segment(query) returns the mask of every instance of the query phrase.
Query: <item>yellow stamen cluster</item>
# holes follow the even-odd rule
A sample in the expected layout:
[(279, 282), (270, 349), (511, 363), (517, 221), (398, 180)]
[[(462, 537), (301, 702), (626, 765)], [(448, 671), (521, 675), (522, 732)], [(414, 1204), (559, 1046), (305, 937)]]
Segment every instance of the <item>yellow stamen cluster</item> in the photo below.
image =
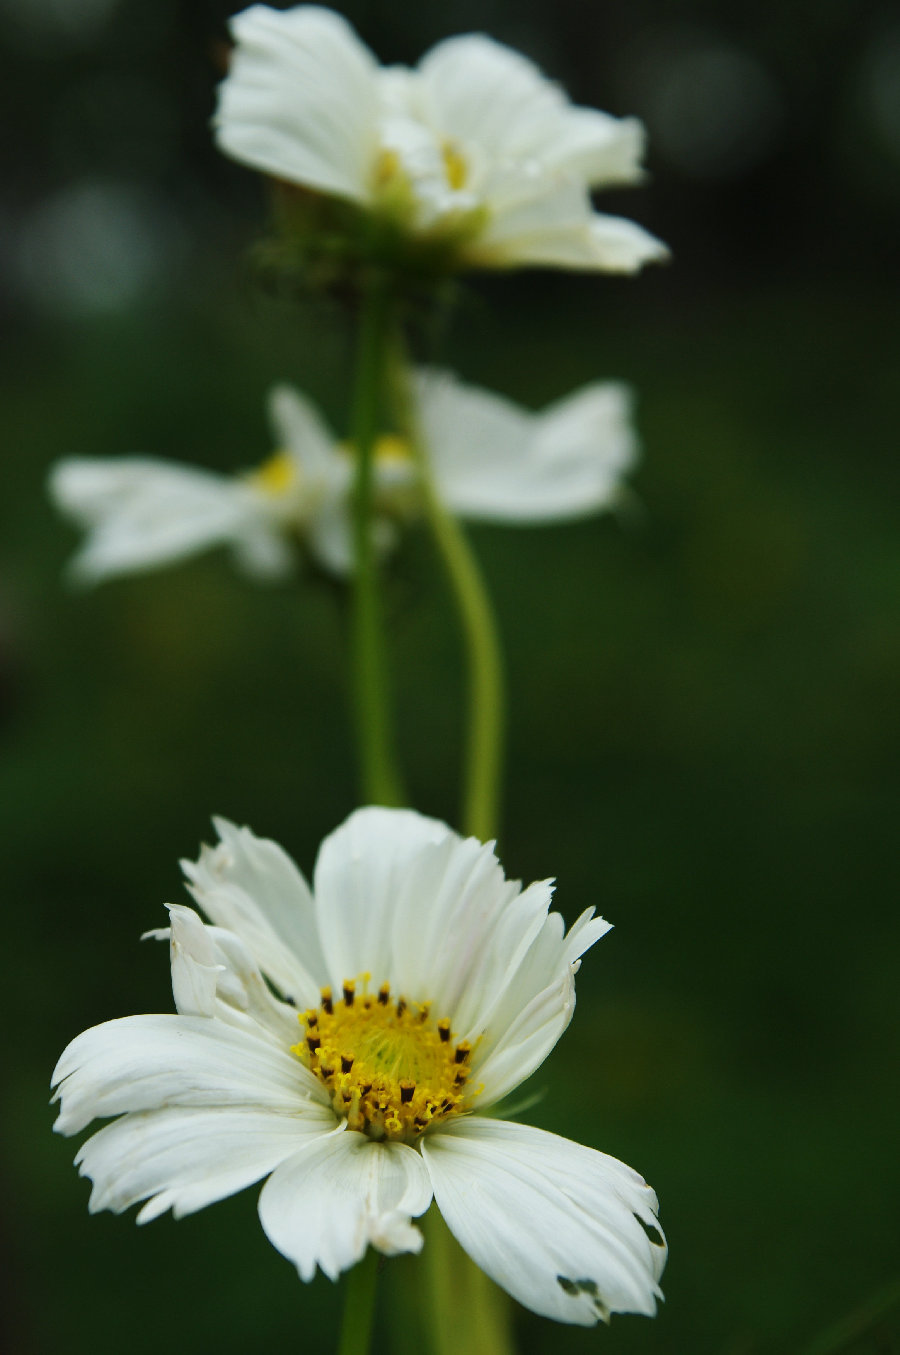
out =
[(349, 1128), (359, 1130), (375, 1138), (414, 1142), (428, 1127), (462, 1111), (472, 1047), (466, 1041), (454, 1042), (449, 1019), (432, 1022), (428, 1004), (409, 1003), (402, 997), (393, 1000), (387, 983), (374, 994), (367, 992), (367, 975), (358, 995), (355, 981), (345, 981), (341, 998), (336, 1000), (330, 988), (322, 989), (320, 1006), (299, 1016), (305, 1037), (291, 1049), (327, 1088), (336, 1113), (348, 1121)]
[(465, 187), (468, 180), (469, 174), (467, 162), (462, 154), (452, 141), (445, 141), (442, 145), (441, 151), (447, 182), (450, 188), (455, 191), (460, 191)]
[(293, 488), (300, 476), (296, 461), (289, 452), (283, 450), (275, 453), (247, 476), (249, 483), (264, 492), (276, 497), (281, 495)]

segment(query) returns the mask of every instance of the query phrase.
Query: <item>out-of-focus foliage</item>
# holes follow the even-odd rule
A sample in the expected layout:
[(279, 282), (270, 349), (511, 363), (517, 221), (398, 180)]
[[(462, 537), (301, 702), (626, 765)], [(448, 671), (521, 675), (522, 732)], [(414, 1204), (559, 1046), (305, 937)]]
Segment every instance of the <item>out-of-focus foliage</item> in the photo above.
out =
[[(649, 122), (653, 183), (615, 203), (673, 244), (673, 267), (627, 281), (536, 277), (478, 281), (445, 333), (422, 341), (427, 354), (536, 407), (588, 379), (616, 376), (636, 384), (646, 458), (623, 518), (546, 531), (481, 530), (476, 535), (507, 643), (512, 705), (503, 863), (526, 878), (558, 874), (558, 904), (569, 920), (593, 902), (617, 924), (581, 971), (577, 1017), (539, 1084), (547, 1093), (528, 1118), (632, 1161), (658, 1188), (671, 1248), (666, 1307), (655, 1323), (618, 1317), (609, 1333), (562, 1330), (521, 1313), (522, 1352), (610, 1350), (668, 1355), (891, 1351), (898, 1331), (892, 1201), (897, 1199), (897, 914), (893, 892), (900, 742), (900, 568), (895, 239), (900, 191), (900, 37), (889, 8), (837, 3), (756, 9), (693, 4), (478, 6), (346, 6), (383, 58), (412, 58), (443, 33), (481, 26), (533, 53), (581, 99)], [(245, 261), (263, 200), (253, 177), (214, 157), (206, 131), (226, 6), (3, 0), (2, 15), (17, 138), (5, 180), (1, 303), (13, 322), (0, 375), (0, 779), (8, 996), (2, 1177), (7, 1349), (19, 1353), (332, 1347), (338, 1299), (327, 1281), (304, 1289), (254, 1222), (254, 1191), (179, 1224), (88, 1216), (70, 1145), (49, 1135), (48, 1074), (65, 1042), (94, 1021), (171, 1006), (164, 950), (136, 939), (180, 893), (176, 858), (193, 853), (217, 811), (282, 840), (308, 870), (318, 841), (355, 803), (342, 592), (315, 579), (263, 590), (240, 581), (221, 558), (75, 595), (59, 579), (74, 540), (44, 499), (45, 470), (58, 455), (146, 451), (232, 470), (267, 454), (261, 397), (274, 378), (306, 386), (343, 429), (349, 334), (340, 314), (257, 294)], [(419, 808), (454, 818), (460, 672), (450, 610), (426, 539), (413, 534), (390, 571), (388, 600), (404, 751)]]

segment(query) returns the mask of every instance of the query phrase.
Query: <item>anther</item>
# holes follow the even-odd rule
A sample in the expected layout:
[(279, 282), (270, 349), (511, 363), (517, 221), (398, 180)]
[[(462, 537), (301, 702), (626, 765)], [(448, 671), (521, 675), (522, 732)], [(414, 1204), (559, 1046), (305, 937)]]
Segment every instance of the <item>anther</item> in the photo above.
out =
[(400, 1081), (400, 1096), (401, 1104), (408, 1103), (411, 1101), (415, 1091), (415, 1083), (407, 1081)]
[(383, 983), (380, 988), (378, 994), (378, 1000), (379, 1004), (385, 1006), (388, 1004), (390, 993), (390, 987), (388, 983)]
[(401, 997), (397, 1002), (396, 1007), (396, 1012), (398, 1017), (403, 1015), (407, 1007), (407, 1003), (405, 998)]
[(333, 1015), (333, 997), (331, 987), (325, 987), (321, 989), (321, 1005), (325, 1013), (328, 1015)]
[(443, 1044), (449, 1042), (451, 1030), (451, 1024), (448, 1019), (444, 1019), (439, 1022), (437, 1027), (440, 1040)]
[(463, 1041), (457, 1047), (455, 1051), (455, 1063), (461, 1064), (466, 1062), (471, 1052), (471, 1044), (467, 1041)]
[(321, 1044), (321, 1040), (320, 1037), (314, 1034), (309, 1034), (306, 1039), (307, 1046), (311, 1054), (315, 1054)]
[(353, 1005), (355, 997), (355, 982), (351, 980), (346, 980), (343, 985), (343, 998), (347, 1008)]
[(354, 1061), (353, 1055), (343, 1054), (341, 1056), (341, 1069), (342, 1073), (347, 1074), (351, 1071)]
[(318, 1016), (314, 1008), (306, 1011), (304, 1019), (308, 1028), (311, 1029), (318, 1025)]

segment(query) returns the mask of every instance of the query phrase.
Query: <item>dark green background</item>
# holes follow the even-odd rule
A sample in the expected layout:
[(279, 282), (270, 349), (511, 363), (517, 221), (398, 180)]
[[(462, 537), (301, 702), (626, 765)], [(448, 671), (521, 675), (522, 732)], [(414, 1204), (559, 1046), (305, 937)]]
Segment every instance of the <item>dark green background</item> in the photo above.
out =
[[(584, 101), (647, 118), (655, 146), (666, 147), (666, 126), (654, 126), (646, 54), (725, 44), (758, 62), (779, 94), (778, 117), (756, 159), (696, 167), (651, 148), (649, 186), (609, 200), (672, 243), (675, 262), (635, 280), (540, 276), (474, 280), (434, 358), (536, 407), (597, 376), (633, 382), (645, 454), (629, 515), (542, 531), (479, 529), (473, 536), (496, 598), (511, 688), (510, 751), (501, 858), (516, 877), (558, 876), (558, 904), (569, 922), (592, 903), (617, 925), (583, 965), (575, 1023), (535, 1083), (547, 1093), (527, 1118), (630, 1161), (657, 1186), (671, 1246), (664, 1310), (655, 1322), (618, 1316), (609, 1332), (559, 1328), (521, 1311), (516, 1319), (523, 1353), (607, 1350), (678, 1355), (900, 1351), (897, 1321), (897, 910), (894, 898), (900, 653), (897, 430), (899, 152), (870, 117), (875, 91), (900, 126), (900, 61), (881, 69), (900, 38), (890, 7), (841, 3), (755, 6), (672, 3), (513, 6), (346, 6), (383, 58), (410, 58), (444, 34), (479, 25), (533, 53)], [(93, 27), (65, 28), (48, 0), (26, 15), (9, 4), (3, 12), (7, 90), (17, 134), (10, 162), (0, 302), (4, 310), (0, 572), (0, 780), (7, 963), (2, 1178), (6, 1343), (11, 1352), (331, 1350), (339, 1295), (326, 1280), (305, 1289), (258, 1229), (252, 1191), (177, 1224), (88, 1215), (70, 1144), (51, 1136), (47, 1079), (62, 1046), (88, 1024), (171, 1005), (165, 953), (137, 938), (180, 893), (177, 867), (221, 812), (283, 842), (308, 872), (319, 840), (356, 804), (346, 713), (345, 598), (314, 578), (257, 590), (216, 557), (76, 595), (59, 578), (76, 539), (45, 501), (45, 471), (59, 455), (147, 452), (234, 470), (270, 451), (261, 402), (275, 378), (308, 388), (344, 432), (350, 345), (344, 318), (319, 304), (298, 310), (253, 288), (245, 255), (263, 216), (254, 176), (215, 157), (206, 132), (225, 5), (122, 2)], [(448, 602), (425, 536), (411, 533), (387, 580), (395, 696), (406, 763), (418, 808), (455, 819), (460, 663)], [(60, 195), (85, 182), (126, 186), (158, 252), (158, 270), (104, 306), (57, 286), (45, 223)]]

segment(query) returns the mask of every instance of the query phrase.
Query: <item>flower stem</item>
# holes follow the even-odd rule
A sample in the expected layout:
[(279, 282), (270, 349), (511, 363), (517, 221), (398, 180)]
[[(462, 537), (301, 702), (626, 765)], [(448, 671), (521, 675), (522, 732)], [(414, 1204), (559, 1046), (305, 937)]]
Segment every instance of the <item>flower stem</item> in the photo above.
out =
[(377, 1274), (379, 1257), (377, 1251), (370, 1246), (362, 1259), (347, 1275), (344, 1304), (344, 1312), (337, 1355), (367, 1355), (370, 1348), (374, 1316)]
[(405, 803), (400, 781), (395, 765), (383, 638), (383, 621), (377, 562), (372, 535), (374, 447), (377, 436), (385, 377), (387, 336), (392, 304), (387, 283), (379, 276), (374, 276), (363, 293), (351, 433), (357, 461), (354, 502), (354, 542), (355, 562), (353, 608), (354, 694), (363, 802), (395, 806)]
[(458, 1355), (461, 1350), (468, 1355), (513, 1355), (514, 1348), (510, 1331), (510, 1307), (508, 1299), (470, 1259), (458, 1244), (435, 1206), (431, 1207), (424, 1221), (426, 1241), (423, 1253), (426, 1272), (426, 1288), (429, 1304), (425, 1326), (432, 1355)]
[(498, 827), (501, 773), (505, 726), (503, 663), (497, 626), (480, 567), (461, 524), (445, 507), (433, 477), (425, 439), (414, 404), (407, 365), (401, 353), (392, 376), (404, 431), (409, 439), (418, 470), (427, 518), (446, 571), (464, 638), (468, 683), (468, 717), (465, 743), (461, 824), (463, 831), (484, 841), (497, 835)]

